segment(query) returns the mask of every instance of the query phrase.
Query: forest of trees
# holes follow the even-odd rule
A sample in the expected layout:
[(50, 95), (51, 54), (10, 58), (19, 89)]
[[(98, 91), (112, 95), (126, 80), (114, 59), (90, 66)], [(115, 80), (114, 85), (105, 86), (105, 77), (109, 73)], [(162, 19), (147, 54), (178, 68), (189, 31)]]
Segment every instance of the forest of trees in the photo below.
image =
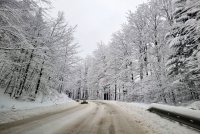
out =
[(20, 98), (34, 101), (38, 95), (42, 95), (45, 100), (45, 96), (55, 96), (60, 93), (68, 93), (69, 91), (70, 85), (74, 85), (69, 80), (74, 78), (75, 72), (79, 59), (77, 56), (77, 51), (78, 45), (74, 41), (74, 36), (73, 36), (76, 26), (70, 26), (65, 20), (63, 12), (58, 12), (57, 18), (53, 18), (50, 16), (48, 11), (51, 7), (51, 2), (47, 0), (0, 0), (0, 87), (3, 92), (11, 97), (11, 98), (16, 99)]
[(130, 11), (126, 14), (127, 20), (122, 26), (120, 30), (113, 34), (110, 42), (106, 44), (99, 42), (98, 47), (92, 56), (87, 56), (85, 60), (81, 61), (77, 55), (78, 51), (78, 46), (74, 39), (74, 32), (77, 26), (72, 26), (65, 22), (64, 14), (59, 12), (57, 18), (53, 18), (47, 14), (50, 7), (50, 1), (46, 0), (0, 0), (0, 87), (4, 93), (15, 99), (26, 97), (34, 101), (37, 95), (51, 96), (61, 93), (67, 94), (74, 99), (79, 99), (87, 96), (91, 99), (106, 99), (130, 101), (145, 102), (145, 103), (158, 102), (177, 104), (181, 102), (196, 100), (200, 99), (200, 0), (150, 0), (146, 3), (140, 4), (135, 12)]
[(100, 42), (97, 49), (92, 56), (87, 57), (85, 64), (87, 88), (90, 95), (94, 98), (105, 98), (105, 93), (107, 93), (109, 99), (118, 100), (135, 101), (148, 103), (155, 102), (159, 102), (175, 104), (199, 99), (200, 91), (200, 20), (200, 0), (178, 0), (174, 1), (170, 0), (150, 0), (149, 2), (139, 5), (135, 12), (128, 12), (127, 17), (127, 22), (123, 24), (120, 30), (113, 34), (112, 40), (107, 44)]

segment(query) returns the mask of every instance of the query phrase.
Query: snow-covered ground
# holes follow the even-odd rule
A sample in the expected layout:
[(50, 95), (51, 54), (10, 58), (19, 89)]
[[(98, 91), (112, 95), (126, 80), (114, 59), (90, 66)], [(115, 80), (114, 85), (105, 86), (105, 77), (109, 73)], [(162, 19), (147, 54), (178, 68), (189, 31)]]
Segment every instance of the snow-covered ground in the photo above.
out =
[(39, 115), (50, 113), (62, 111), (62, 110), (67, 109), (71, 107), (75, 106), (78, 104), (75, 102), (68, 102), (68, 103), (56, 105), (47, 106), (43, 106), (31, 109), (17, 110), (5, 111), (1, 111), (0, 114), (0, 125), (1, 123), (14, 122), (12, 121), (20, 120), (32, 117)]
[[(148, 109), (150, 105), (137, 103), (130, 103), (118, 102), (118, 106), (119, 104), (121, 108), (133, 116), (137, 122), (138, 122), (143, 126), (148, 127), (146, 128), (155, 132), (153, 133), (160, 134), (198, 134), (200, 133), (184, 125), (181, 125), (177, 122), (171, 121), (161, 117), (160, 116), (153, 113), (148, 112), (147, 109)], [(184, 111), (190, 110), (187, 108), (182, 108), (186, 110)]]
[(17, 110), (32, 109), (33, 108), (46, 106), (50, 106), (58, 104), (61, 104), (73, 101), (71, 99), (66, 96), (68, 95), (62, 94), (58, 94), (55, 96), (50, 96), (43, 98), (42, 102), (41, 99), (43, 97), (38, 96), (36, 100), (36, 101), (19, 100), (17, 100), (11, 99), (8, 95), (4, 95), (1, 91), (0, 93), (0, 111), (4, 111)]
[[(55, 99), (47, 99), (41, 103), (41, 101), (32, 102), (22, 101), (18, 101), (10, 99), (8, 96), (2, 95), (0, 97), (0, 123), (3, 123), (10, 122), (27, 118), (48, 113), (57, 112), (61, 111), (68, 108), (73, 107), (78, 105), (79, 104), (75, 102), (66, 97), (66, 95), (61, 95)], [(135, 122), (136, 122), (142, 126), (147, 130), (153, 134), (197, 134), (200, 133), (184, 125), (180, 125), (179, 123), (172, 121), (168, 120), (146, 110), (152, 105), (147, 104), (137, 103), (116, 102), (114, 101), (105, 101), (105, 103), (110, 103), (118, 106), (118, 108), (124, 110), (128, 115), (128, 116), (133, 118)], [(185, 107), (182, 106), (177, 108), (180, 109), (181, 110), (177, 112), (184, 112), (188, 114), (188, 110), (189, 112), (194, 112), (197, 116), (200, 116), (200, 111), (198, 110), (190, 110), (193, 109), (198, 109), (199, 107), (200, 102), (195, 102)], [(177, 107), (170, 106), (165, 106), (161, 105), (163, 108), (175, 110)], [(53, 101), (50, 100), (55, 100)], [(199, 115), (198, 114), (199, 111)]]
[(168, 111), (174, 113), (175, 113), (189, 117), (198, 118), (200, 121), (200, 110), (196, 110), (188, 108), (189, 107), (183, 107), (171, 106), (160, 104), (156, 104), (154, 103), (149, 106), (151, 107), (161, 109), (166, 110), (164, 111)]
[(188, 108), (196, 110), (200, 110), (200, 101), (196, 101), (186, 106)]
[(38, 97), (36, 101), (32, 101), (18, 100), (10, 99), (10, 97), (1, 93), (0, 94), (0, 123), (5, 123), (23, 119), (38, 115), (47, 113), (51, 112), (55, 112), (60, 111), (78, 104), (66, 96), (68, 95), (62, 94), (58, 94), (55, 96), (49, 96), (41, 101), (40, 97)]

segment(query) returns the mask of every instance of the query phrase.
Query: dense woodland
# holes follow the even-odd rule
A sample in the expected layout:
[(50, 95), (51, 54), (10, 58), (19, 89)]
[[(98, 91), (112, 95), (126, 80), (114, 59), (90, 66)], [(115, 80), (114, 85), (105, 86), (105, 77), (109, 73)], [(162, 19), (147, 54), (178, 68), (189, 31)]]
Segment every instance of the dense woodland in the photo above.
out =
[(49, 0), (0, 0), (0, 87), (4, 93), (14, 99), (24, 98), (31, 100), (35, 100), (39, 94), (45, 98), (47, 96), (54, 96), (63, 93), (74, 99), (88, 98), (91, 99), (106, 99), (143, 102), (147, 103), (156, 102), (175, 104), (188, 101), (199, 100), (200, 94), (200, 0), (151, 0), (146, 3), (139, 5), (136, 11), (130, 11), (126, 13), (127, 21), (122, 24), (121, 29), (113, 34), (111, 41), (106, 44), (102, 42), (98, 42), (98, 47), (92, 56), (88, 56), (85, 60), (81, 60), (78, 56), (78, 46), (73, 37), (76, 26), (72, 26), (67, 23), (62, 12), (59, 12), (57, 18), (52, 18), (47, 11), (51, 8)]
[(139, 5), (135, 12), (128, 12), (127, 17), (127, 21), (122, 26), (120, 30), (113, 34), (112, 39), (107, 45), (101, 42), (98, 44), (98, 48), (94, 53), (94, 55), (87, 58), (85, 62), (85, 70), (87, 84), (87, 88), (94, 98), (97, 97), (103, 98), (102, 93), (107, 93), (109, 99), (131, 101), (136, 101), (149, 103), (152, 102), (161, 102), (165, 103), (176, 104), (193, 100), (198, 100), (200, 96), (200, 39), (200, 0), (178, 0), (174, 1), (170, 0), (150, 0), (150, 2)]
[(34, 100), (38, 95), (49, 96), (55, 96), (60, 93), (66, 93), (69, 87), (65, 87), (73, 75), (73, 71), (75, 71), (75, 66), (79, 60), (77, 56), (77, 43), (74, 42), (74, 38), (73, 34), (75, 30), (76, 26), (70, 26), (65, 20), (63, 12), (59, 12), (57, 18), (53, 18), (48, 15), (48, 11), (51, 7), (50, 5), (50, 1), (46, 0), (0, 0), (0, 77), (0, 84), (1, 88), (5, 94), (9, 94), (11, 98), (21, 98), (25, 99)]

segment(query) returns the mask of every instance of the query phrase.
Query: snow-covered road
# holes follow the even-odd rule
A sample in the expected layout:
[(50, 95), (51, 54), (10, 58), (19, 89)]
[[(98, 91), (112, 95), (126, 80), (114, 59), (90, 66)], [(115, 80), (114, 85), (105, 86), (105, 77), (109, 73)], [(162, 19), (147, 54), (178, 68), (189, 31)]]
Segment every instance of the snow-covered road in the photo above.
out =
[(89, 104), (80, 105), (79, 103), (73, 102), (60, 105), (56, 105), (48, 107), (40, 107), (40, 108), (11, 111), (7, 111), (0, 112), (0, 134), (199, 134), (199, 132), (194, 130), (191, 128), (180, 124), (176, 122), (171, 121), (154, 114), (147, 111), (148, 106), (147, 104), (135, 103), (120, 102), (114, 101), (90, 101)]
[(129, 116), (125, 111), (121, 110), (119, 106), (114, 103), (107, 102), (101, 101), (90, 102), (86, 105), (79, 105), (71, 107), (63, 111), (37, 116), (31, 118), (2, 125), (0, 125), (0, 134), (6, 134), (10, 133), (15, 134), (37, 134), (35, 133), (42, 134), (52, 134), (50, 133), (65, 134), (145, 134), (149, 132), (133, 120), (132, 116)]

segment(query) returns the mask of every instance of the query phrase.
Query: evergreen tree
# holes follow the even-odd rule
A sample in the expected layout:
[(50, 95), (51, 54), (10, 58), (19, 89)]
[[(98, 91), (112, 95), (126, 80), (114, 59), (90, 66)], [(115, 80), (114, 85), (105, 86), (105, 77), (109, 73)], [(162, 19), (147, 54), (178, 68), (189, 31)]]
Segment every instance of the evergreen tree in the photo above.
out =
[(171, 32), (171, 38), (169, 42), (169, 43), (171, 50), (173, 50), (170, 56), (167, 64), (168, 66), (169, 75), (173, 78), (179, 78), (179, 82), (187, 84), (186, 85), (191, 94), (193, 100), (198, 98), (198, 89), (200, 77), (199, 57), (200, 29), (199, 30), (200, 22), (200, 2), (197, 0), (178, 0), (175, 2), (176, 8), (176, 9), (174, 13), (174, 21), (173, 28)]
[(171, 55), (170, 56), (167, 64), (168, 66), (169, 75), (175, 76), (183, 72), (184, 66), (184, 62), (185, 56), (184, 52), (183, 52), (186, 45), (185, 40), (184, 42), (184, 38), (185, 34), (180, 30), (183, 30), (184, 26), (184, 24), (187, 20), (188, 19), (187, 16), (186, 17), (184, 13), (186, 1), (184, 0), (179, 0), (175, 2), (176, 6), (176, 8), (174, 14), (174, 24), (171, 33), (171, 38), (169, 42), (170, 47), (172, 51)]

